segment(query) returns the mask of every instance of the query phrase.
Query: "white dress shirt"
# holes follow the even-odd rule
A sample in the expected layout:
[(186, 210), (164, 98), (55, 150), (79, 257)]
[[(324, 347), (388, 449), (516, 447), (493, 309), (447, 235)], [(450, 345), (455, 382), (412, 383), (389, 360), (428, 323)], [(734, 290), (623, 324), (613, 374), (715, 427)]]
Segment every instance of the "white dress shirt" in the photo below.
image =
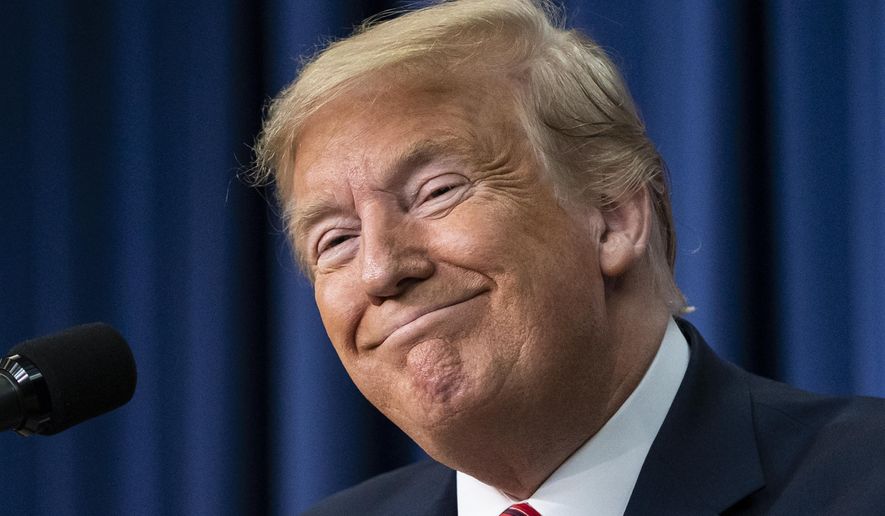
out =
[(461, 472), (457, 472), (457, 492), (458, 512), (459, 516), (497, 516), (514, 502), (526, 501), (544, 516), (619, 516), (623, 515), (647, 454), (662, 424), (685, 374), (689, 359), (688, 344), (672, 318), (657, 353), (642, 380), (618, 410), (602, 428), (569, 458), (526, 500), (514, 500), (499, 490)]

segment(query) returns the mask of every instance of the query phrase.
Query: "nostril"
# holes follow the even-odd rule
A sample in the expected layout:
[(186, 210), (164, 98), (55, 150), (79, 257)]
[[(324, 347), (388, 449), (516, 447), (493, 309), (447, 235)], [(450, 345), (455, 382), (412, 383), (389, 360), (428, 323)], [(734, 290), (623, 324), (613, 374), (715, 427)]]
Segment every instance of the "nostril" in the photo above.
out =
[(435, 266), (423, 250), (408, 247), (402, 248), (393, 245), (379, 246), (371, 246), (366, 238), (367, 244), (363, 249), (363, 255), (360, 262), (362, 268), (360, 273), (362, 285), (373, 304), (378, 305), (385, 299), (397, 296), (433, 275)]

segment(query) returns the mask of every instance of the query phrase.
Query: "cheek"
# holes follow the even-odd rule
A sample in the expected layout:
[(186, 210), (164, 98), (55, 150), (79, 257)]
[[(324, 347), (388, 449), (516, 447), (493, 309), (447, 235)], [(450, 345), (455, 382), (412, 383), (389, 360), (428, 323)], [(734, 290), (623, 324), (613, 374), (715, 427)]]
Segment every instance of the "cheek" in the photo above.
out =
[(485, 206), (464, 206), (443, 219), (431, 222), (431, 229), (428, 240), (433, 249), (433, 254), (443, 260), (487, 275), (504, 272), (502, 264), (518, 248), (513, 224), (509, 218)]
[(351, 355), (355, 353), (354, 333), (365, 303), (359, 301), (365, 296), (358, 296), (360, 294), (347, 286), (353, 284), (347, 281), (318, 279), (314, 287), (315, 291), (315, 299), (325, 329), (332, 343), (343, 362)]
[(396, 391), (394, 387), (399, 379), (382, 363), (376, 360), (372, 360), (362, 356), (352, 356), (350, 360), (341, 360), (349, 376), (363, 396), (374, 406), (386, 414), (391, 403), (392, 393)]
[[(581, 223), (573, 220), (550, 201), (537, 206), (522, 206), (518, 209), (505, 209), (487, 204), (455, 212), (459, 216), (441, 226), (432, 240), (439, 255), (459, 266), (479, 272), (492, 279), (499, 291), (496, 301), (496, 326), (530, 333), (547, 331), (543, 326), (550, 320), (569, 319), (600, 302), (602, 282), (597, 280), (598, 266), (595, 258), (597, 231), (590, 216)], [(545, 314), (542, 321), (537, 320), (540, 314)]]

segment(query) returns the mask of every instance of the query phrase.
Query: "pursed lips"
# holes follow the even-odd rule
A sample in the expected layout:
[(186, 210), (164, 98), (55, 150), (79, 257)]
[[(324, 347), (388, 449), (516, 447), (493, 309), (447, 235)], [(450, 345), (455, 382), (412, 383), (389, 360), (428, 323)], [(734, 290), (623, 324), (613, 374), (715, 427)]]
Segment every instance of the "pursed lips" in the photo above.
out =
[(458, 297), (441, 302), (417, 307), (407, 307), (396, 310), (395, 314), (388, 316), (379, 313), (374, 315), (384, 318), (380, 331), (374, 332), (365, 340), (366, 344), (359, 347), (365, 350), (370, 350), (379, 347), (393, 334), (427, 315), (468, 301), (488, 291), (487, 288), (467, 293)]

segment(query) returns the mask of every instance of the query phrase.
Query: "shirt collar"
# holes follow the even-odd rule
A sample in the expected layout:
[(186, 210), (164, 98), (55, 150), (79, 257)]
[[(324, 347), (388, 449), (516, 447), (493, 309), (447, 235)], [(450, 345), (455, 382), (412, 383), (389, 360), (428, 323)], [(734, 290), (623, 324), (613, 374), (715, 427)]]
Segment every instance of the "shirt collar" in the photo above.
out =
[(622, 515), (626, 507), (646, 456), (664, 420), (686, 371), (689, 359), (688, 344), (672, 318), (656, 355), (640, 383), (606, 424), (555, 471), (528, 500), (514, 500), (497, 489), (461, 472), (457, 472), (458, 514), (464, 516), (496, 516), (513, 503), (527, 501), (544, 516), (591, 514), (599, 516)]

